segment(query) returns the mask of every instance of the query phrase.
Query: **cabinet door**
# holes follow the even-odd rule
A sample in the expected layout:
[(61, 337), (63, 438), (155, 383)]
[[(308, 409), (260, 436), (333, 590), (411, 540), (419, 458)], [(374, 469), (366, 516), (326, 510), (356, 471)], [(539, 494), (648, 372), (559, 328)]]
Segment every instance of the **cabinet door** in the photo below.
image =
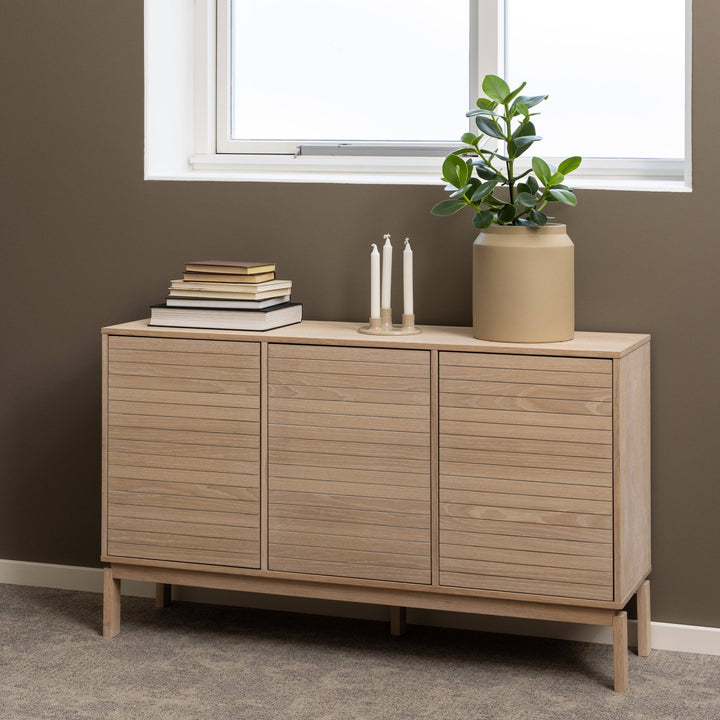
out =
[(259, 343), (110, 336), (108, 352), (107, 487), (107, 552), (109, 556), (256, 568), (260, 566), (259, 517), (260, 442)]
[(613, 599), (612, 360), (442, 352), (439, 361), (439, 393), (440, 581), (442, 585), (498, 591), (601, 600)]
[(269, 564), (271, 570), (416, 583), (430, 583), (430, 367), (428, 351), (324, 347), (272, 344), (269, 348)]

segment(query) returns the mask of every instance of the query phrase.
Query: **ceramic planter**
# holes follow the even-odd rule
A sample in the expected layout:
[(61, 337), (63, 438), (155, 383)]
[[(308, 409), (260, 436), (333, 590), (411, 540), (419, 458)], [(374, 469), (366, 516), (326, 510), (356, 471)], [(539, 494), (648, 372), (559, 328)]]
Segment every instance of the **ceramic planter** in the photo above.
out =
[(502, 342), (555, 342), (571, 340), (574, 335), (574, 246), (567, 234), (565, 225), (554, 224), (543, 227), (511, 226), (492, 226), (481, 232), (473, 246), (473, 320), (474, 338)]

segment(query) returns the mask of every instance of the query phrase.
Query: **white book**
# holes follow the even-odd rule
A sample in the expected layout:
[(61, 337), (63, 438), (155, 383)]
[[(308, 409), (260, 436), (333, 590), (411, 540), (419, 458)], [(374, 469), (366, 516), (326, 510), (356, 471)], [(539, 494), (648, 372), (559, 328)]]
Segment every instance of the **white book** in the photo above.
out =
[(286, 303), (265, 309), (224, 309), (167, 307), (165, 304), (151, 307), (151, 317), (149, 325), (156, 326), (255, 331), (264, 331), (302, 322), (302, 305), (298, 303)]
[(222, 309), (224, 308), (231, 309), (262, 309), (285, 303), (290, 302), (291, 298), (290, 294), (263, 300), (232, 300), (208, 298), (176, 297), (168, 297), (165, 304), (169, 307), (208, 308)]

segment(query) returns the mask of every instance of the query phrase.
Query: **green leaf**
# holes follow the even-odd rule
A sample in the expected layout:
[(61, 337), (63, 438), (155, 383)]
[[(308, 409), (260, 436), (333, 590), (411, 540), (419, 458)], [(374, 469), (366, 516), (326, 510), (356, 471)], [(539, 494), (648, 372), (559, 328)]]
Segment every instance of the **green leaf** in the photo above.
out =
[[(509, 104), (524, 88), (527, 83), (523, 82), (517, 89), (511, 92), (503, 98), (502, 103), (505, 105)], [(512, 112), (511, 111), (511, 115), (516, 113)]]
[(536, 135), (536, 131), (533, 123), (529, 121), (523, 121), (516, 129), (511, 136), (515, 139), (519, 137)]
[(478, 204), (484, 199), (486, 195), (491, 194), (497, 184), (497, 180), (492, 180), (482, 183), (478, 187), (474, 192), (470, 199), (472, 203)]
[(550, 177), (548, 185), (552, 186), (556, 185), (560, 183), (564, 180), (564, 176), (561, 172), (556, 172)]
[(531, 221), (535, 224), (539, 226), (545, 226), (547, 223), (547, 216), (543, 213), (534, 209), (530, 211), (528, 216)]
[(478, 161), (474, 161), (472, 165), (475, 165), (476, 172), (479, 177), (485, 180), (491, 180), (499, 178), (498, 173), (491, 167), (487, 163)]
[(581, 164), (582, 158), (578, 156), (573, 156), (561, 162), (558, 168), (559, 172), (566, 175), (572, 172), (578, 168)]
[(504, 205), (498, 214), (498, 220), (504, 223), (508, 223), (515, 219), (516, 211), (516, 207), (510, 203)]
[(497, 103), (496, 103), (489, 99), (485, 98), (478, 98), (476, 102), (477, 107), (482, 109), (489, 110), (493, 110), (497, 107)]
[(450, 198), (460, 198), (472, 189), (472, 184), (466, 184), (465, 186), (459, 189), (454, 191), (450, 196)]
[(478, 116), (476, 119), (476, 124), (479, 129), (488, 136), (498, 139), (505, 140), (505, 136), (495, 122), (483, 116)]
[(485, 115), (489, 116), (500, 117), (500, 115), (492, 110), (482, 108), (478, 109), (471, 110), (466, 113), (466, 117), (471, 117), (479, 115)]
[(509, 143), (509, 146), (513, 148), (515, 157), (517, 157), (524, 153), (533, 143), (539, 140), (542, 140), (542, 137), (535, 135), (528, 136), (524, 136), (516, 138)]
[(473, 218), (473, 223), (475, 227), (479, 229), (483, 229), (487, 228), (493, 223), (494, 217), (492, 213), (488, 211), (483, 210), (476, 213)]
[(538, 157), (533, 157), (532, 162), (532, 167), (540, 182), (545, 186), (549, 185), (549, 180), (552, 174), (549, 166), (545, 161)]
[(519, 102), (514, 104), (513, 107), (516, 112), (522, 114), (525, 118), (529, 118), (529, 110), (527, 106), (523, 103)]
[(515, 101), (515, 105), (521, 104), (525, 105), (528, 109), (537, 105), (541, 102), (547, 99), (548, 95), (536, 96), (524, 96), (522, 95), (517, 97)]
[(505, 202), (500, 200), (493, 195), (489, 195), (484, 198), (484, 203), (489, 206), (495, 208), (499, 208), (506, 204)]
[(500, 103), (502, 103), (504, 99), (510, 92), (510, 88), (504, 80), (495, 75), (490, 74), (484, 77), (482, 85), (483, 92), (490, 98)]
[(531, 194), (534, 194), (538, 192), (539, 186), (537, 181), (534, 177), (530, 176), (529, 176), (527, 180), (527, 185), (529, 186)]
[(520, 192), (517, 197), (517, 201), (523, 205), (527, 207), (535, 207), (538, 201), (535, 195), (525, 192)]
[(438, 216), (448, 216), (457, 212), (466, 206), (466, 202), (464, 200), (454, 199), (452, 200), (443, 200), (434, 206), (431, 211), (432, 214)]
[(565, 204), (572, 206), (577, 206), (577, 199), (575, 195), (569, 190), (554, 189), (549, 191), (548, 196), (550, 199), (559, 201)]
[(525, 183), (518, 183), (517, 188), (518, 193), (527, 193), (532, 195), (534, 194), (530, 189), (529, 185)]
[(473, 145), (477, 140), (477, 136), (473, 133), (467, 132), (469, 133), (464, 133), (461, 137), (461, 141), (469, 145)]
[(466, 184), (470, 174), (470, 171), (465, 161), (458, 157), (457, 155), (451, 154), (445, 160), (442, 167), (443, 175), (445, 180), (456, 188), (461, 188)]

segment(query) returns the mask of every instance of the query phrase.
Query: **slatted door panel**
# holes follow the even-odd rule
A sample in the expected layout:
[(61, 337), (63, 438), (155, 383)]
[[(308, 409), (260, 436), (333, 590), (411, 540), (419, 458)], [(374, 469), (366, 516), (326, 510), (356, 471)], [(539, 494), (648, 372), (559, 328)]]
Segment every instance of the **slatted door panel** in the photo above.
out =
[(612, 432), (612, 361), (603, 359), (563, 358), (453, 352), (440, 352), (439, 365), (440, 584), (449, 586), (607, 601), (613, 599)]
[(269, 345), (269, 566), (270, 570), (415, 583), (430, 583), (430, 368), (428, 351), (309, 346), (273, 344)]
[(108, 556), (258, 568), (260, 564), (259, 500), (260, 496), (260, 343), (110, 336), (108, 357), (107, 504)]

